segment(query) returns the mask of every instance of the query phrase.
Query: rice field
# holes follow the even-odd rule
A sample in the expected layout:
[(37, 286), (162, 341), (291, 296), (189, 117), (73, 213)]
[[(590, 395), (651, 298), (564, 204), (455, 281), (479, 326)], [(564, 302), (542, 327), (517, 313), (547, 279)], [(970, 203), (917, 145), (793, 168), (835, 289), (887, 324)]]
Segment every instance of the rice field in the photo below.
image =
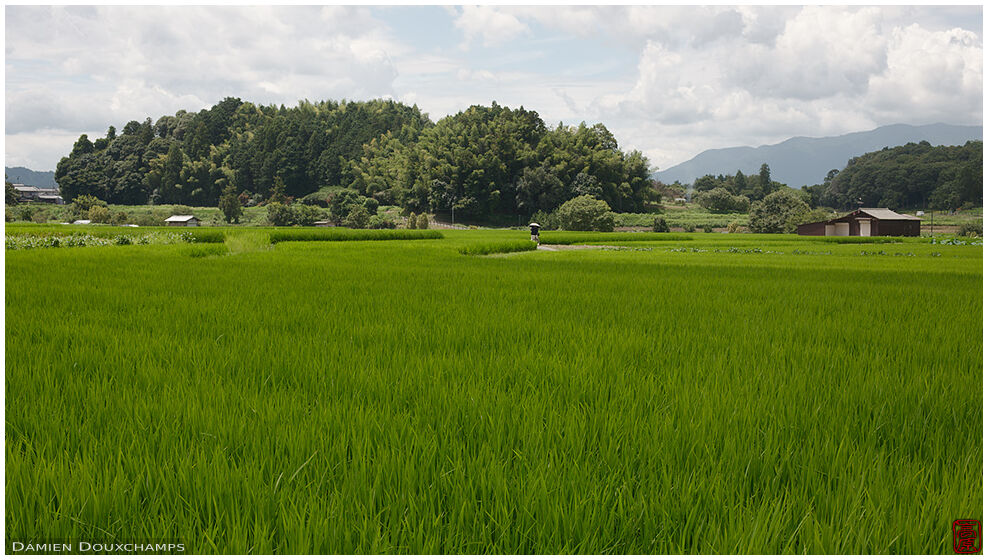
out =
[(224, 243), (64, 247), (5, 251), (6, 542), (53, 542), (180, 542), (192, 553), (369, 553), (488, 554), (837, 553), (950, 554), (953, 519), (982, 518), (982, 247), (908, 239), (861, 245), (779, 235), (544, 233), (542, 249), (558, 234), (559, 250), (531, 250), (527, 231), (444, 231), (429, 238), (325, 242), (313, 229), (223, 229)]

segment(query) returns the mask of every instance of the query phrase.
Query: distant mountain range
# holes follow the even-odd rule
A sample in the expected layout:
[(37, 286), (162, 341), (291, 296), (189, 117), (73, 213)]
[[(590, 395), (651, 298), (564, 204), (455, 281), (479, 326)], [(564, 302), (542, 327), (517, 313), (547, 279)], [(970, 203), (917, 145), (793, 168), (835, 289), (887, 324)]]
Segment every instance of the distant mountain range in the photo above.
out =
[(5, 173), (8, 181), (12, 183), (40, 187), (48, 187), (53, 188), (57, 186), (54, 178), (55, 174), (54, 171), (35, 171), (22, 167), (5, 167)]
[(822, 138), (795, 137), (778, 144), (754, 147), (736, 147), (707, 150), (688, 161), (653, 174), (654, 178), (666, 183), (692, 183), (694, 179), (709, 174), (734, 175), (739, 170), (748, 175), (758, 173), (762, 162), (769, 165), (772, 179), (796, 188), (805, 185), (821, 184), (829, 170), (844, 168), (850, 158), (887, 147), (893, 147), (924, 140), (933, 145), (962, 145), (971, 140), (983, 140), (982, 126), (965, 126), (938, 124), (919, 126), (897, 124), (882, 127), (869, 131)]

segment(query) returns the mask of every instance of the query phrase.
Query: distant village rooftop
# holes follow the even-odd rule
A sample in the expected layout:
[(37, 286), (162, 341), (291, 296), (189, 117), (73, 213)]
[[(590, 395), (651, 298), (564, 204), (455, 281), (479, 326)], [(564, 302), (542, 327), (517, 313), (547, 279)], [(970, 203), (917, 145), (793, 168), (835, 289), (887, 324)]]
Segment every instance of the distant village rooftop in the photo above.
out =
[(14, 182), (13, 187), (22, 201), (38, 201), (57, 204), (65, 204), (57, 187), (40, 187), (15, 183)]

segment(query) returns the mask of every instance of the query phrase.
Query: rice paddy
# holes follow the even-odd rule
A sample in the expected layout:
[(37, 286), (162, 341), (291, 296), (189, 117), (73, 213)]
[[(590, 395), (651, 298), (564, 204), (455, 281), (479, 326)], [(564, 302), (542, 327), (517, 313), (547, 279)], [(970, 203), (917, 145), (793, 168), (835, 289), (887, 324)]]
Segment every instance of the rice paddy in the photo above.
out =
[(192, 553), (553, 553), (644, 554), (675, 553), (950, 553), (954, 519), (982, 518), (982, 247), (906, 239), (869, 246), (779, 235), (543, 234), (543, 243), (604, 244), (617, 250), (532, 251), (527, 231), (442, 231), (424, 237), (325, 242), (341, 234), (300, 229), (221, 230), (225, 243), (92, 246), (6, 251), (6, 541), (39, 542), (180, 542)]

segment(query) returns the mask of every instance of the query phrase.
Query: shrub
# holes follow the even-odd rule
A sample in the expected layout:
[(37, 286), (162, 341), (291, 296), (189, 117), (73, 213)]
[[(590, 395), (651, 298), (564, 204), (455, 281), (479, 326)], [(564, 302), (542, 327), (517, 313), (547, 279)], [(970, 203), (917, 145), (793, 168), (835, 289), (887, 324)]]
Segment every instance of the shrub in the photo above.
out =
[(957, 233), (958, 236), (975, 237), (982, 237), (982, 225), (975, 223), (969, 222), (961, 225)]
[(267, 216), (269, 221), (276, 226), (282, 226), (293, 225), (295, 217), (292, 208), (279, 202), (272, 202), (267, 205)]
[(728, 224), (727, 229), (728, 233), (739, 233), (743, 232), (743, 227), (738, 221), (733, 221)]
[(141, 226), (158, 226), (163, 225), (162, 219), (156, 218), (152, 213), (138, 214), (133, 220), (134, 224)]
[(417, 221), (417, 229), (424, 230), (429, 229), (429, 216), (425, 213), (423, 213), (418, 216)]
[(311, 226), (317, 221), (323, 218), (323, 212), (316, 206), (301, 204), (299, 204), (292, 207), (294, 218), (294, 223), (303, 226)]
[(345, 227), (353, 229), (363, 229), (367, 228), (370, 219), (370, 215), (366, 208), (362, 205), (354, 205), (341, 224)]
[(712, 233), (713, 231), (713, 227), (710, 225), (709, 224), (705, 224), (704, 226), (703, 224), (703, 231), (706, 233)]
[(695, 232), (696, 228), (695, 224), (690, 223), (686, 223), (688, 224), (684, 224), (683, 229), (684, 227), (684, 232), (691, 233)]
[(328, 200), (331, 218), (338, 223), (342, 223), (345, 218), (349, 215), (354, 206), (363, 205), (363, 197), (356, 191), (352, 189), (343, 189), (331, 194)]
[(267, 206), (268, 219), (274, 226), (285, 226), (294, 225), (311, 226), (317, 221), (324, 217), (324, 212), (317, 207), (302, 204), (294, 205), (285, 204), (278, 202), (270, 202)]
[(376, 215), (371, 217), (369, 224), (369, 229), (396, 229), (396, 225), (393, 221), (388, 218)]
[(573, 231), (613, 231), (615, 218), (607, 203), (588, 195), (580, 195), (562, 204), (555, 212), (563, 229)]
[(274, 176), (274, 184), (270, 192), (270, 196), (268, 200), (269, 203), (276, 202), (283, 204), (287, 204), (289, 201), (285, 193), (286, 189), (286, 186), (283, 180), (280, 176)]
[(311, 193), (301, 198), (299, 202), (306, 205), (315, 206), (326, 208), (329, 206), (327, 199), (325, 195), (317, 191), (318, 192)]
[(749, 228), (756, 233), (793, 233), (802, 220), (810, 211), (809, 207), (793, 189), (785, 188), (770, 193), (762, 200), (757, 202), (752, 205), (749, 221)]
[(652, 226), (652, 232), (667, 233), (671, 231), (669, 226), (664, 218), (659, 217), (654, 219)]
[(835, 217), (834, 213), (822, 208), (818, 208), (811, 210), (806, 213), (799, 216), (796, 225), (815, 222), (825, 221)]
[(47, 210), (42, 208), (36, 210), (31, 218), (32, 221), (36, 223), (46, 223), (49, 218), (49, 214)]
[(411, 212), (407, 219), (407, 229), (417, 229), (417, 217), (415, 213)]
[(748, 211), (750, 203), (749, 199), (743, 195), (734, 196), (723, 187), (718, 187), (711, 190), (702, 192), (697, 195), (696, 200), (698, 204), (713, 213), (723, 214), (736, 212), (741, 213)]
[(223, 191), (218, 203), (219, 208), (222, 212), (227, 223), (238, 223), (243, 214), (241, 199), (237, 194), (234, 186), (230, 183)]
[(129, 215), (124, 211), (119, 211), (113, 215), (111, 220), (114, 225), (120, 225), (125, 224), (129, 222)]
[(5, 206), (14, 206), (18, 204), (20, 196), (14, 187), (12, 183), (5, 181)]
[(94, 206), (106, 206), (105, 202), (92, 195), (81, 195), (73, 199), (72, 206), (73, 211), (81, 214), (86, 213)]
[(554, 213), (549, 213), (541, 210), (538, 211), (532, 216), (530, 221), (539, 224), (543, 230), (555, 230), (560, 228), (558, 216)]
[(379, 191), (373, 193), (372, 196), (381, 205), (387, 206), (396, 205), (396, 200), (395, 193), (390, 189), (387, 190)]
[(110, 210), (105, 206), (100, 206), (94, 205), (89, 209), (88, 218), (92, 223), (110, 223)]

